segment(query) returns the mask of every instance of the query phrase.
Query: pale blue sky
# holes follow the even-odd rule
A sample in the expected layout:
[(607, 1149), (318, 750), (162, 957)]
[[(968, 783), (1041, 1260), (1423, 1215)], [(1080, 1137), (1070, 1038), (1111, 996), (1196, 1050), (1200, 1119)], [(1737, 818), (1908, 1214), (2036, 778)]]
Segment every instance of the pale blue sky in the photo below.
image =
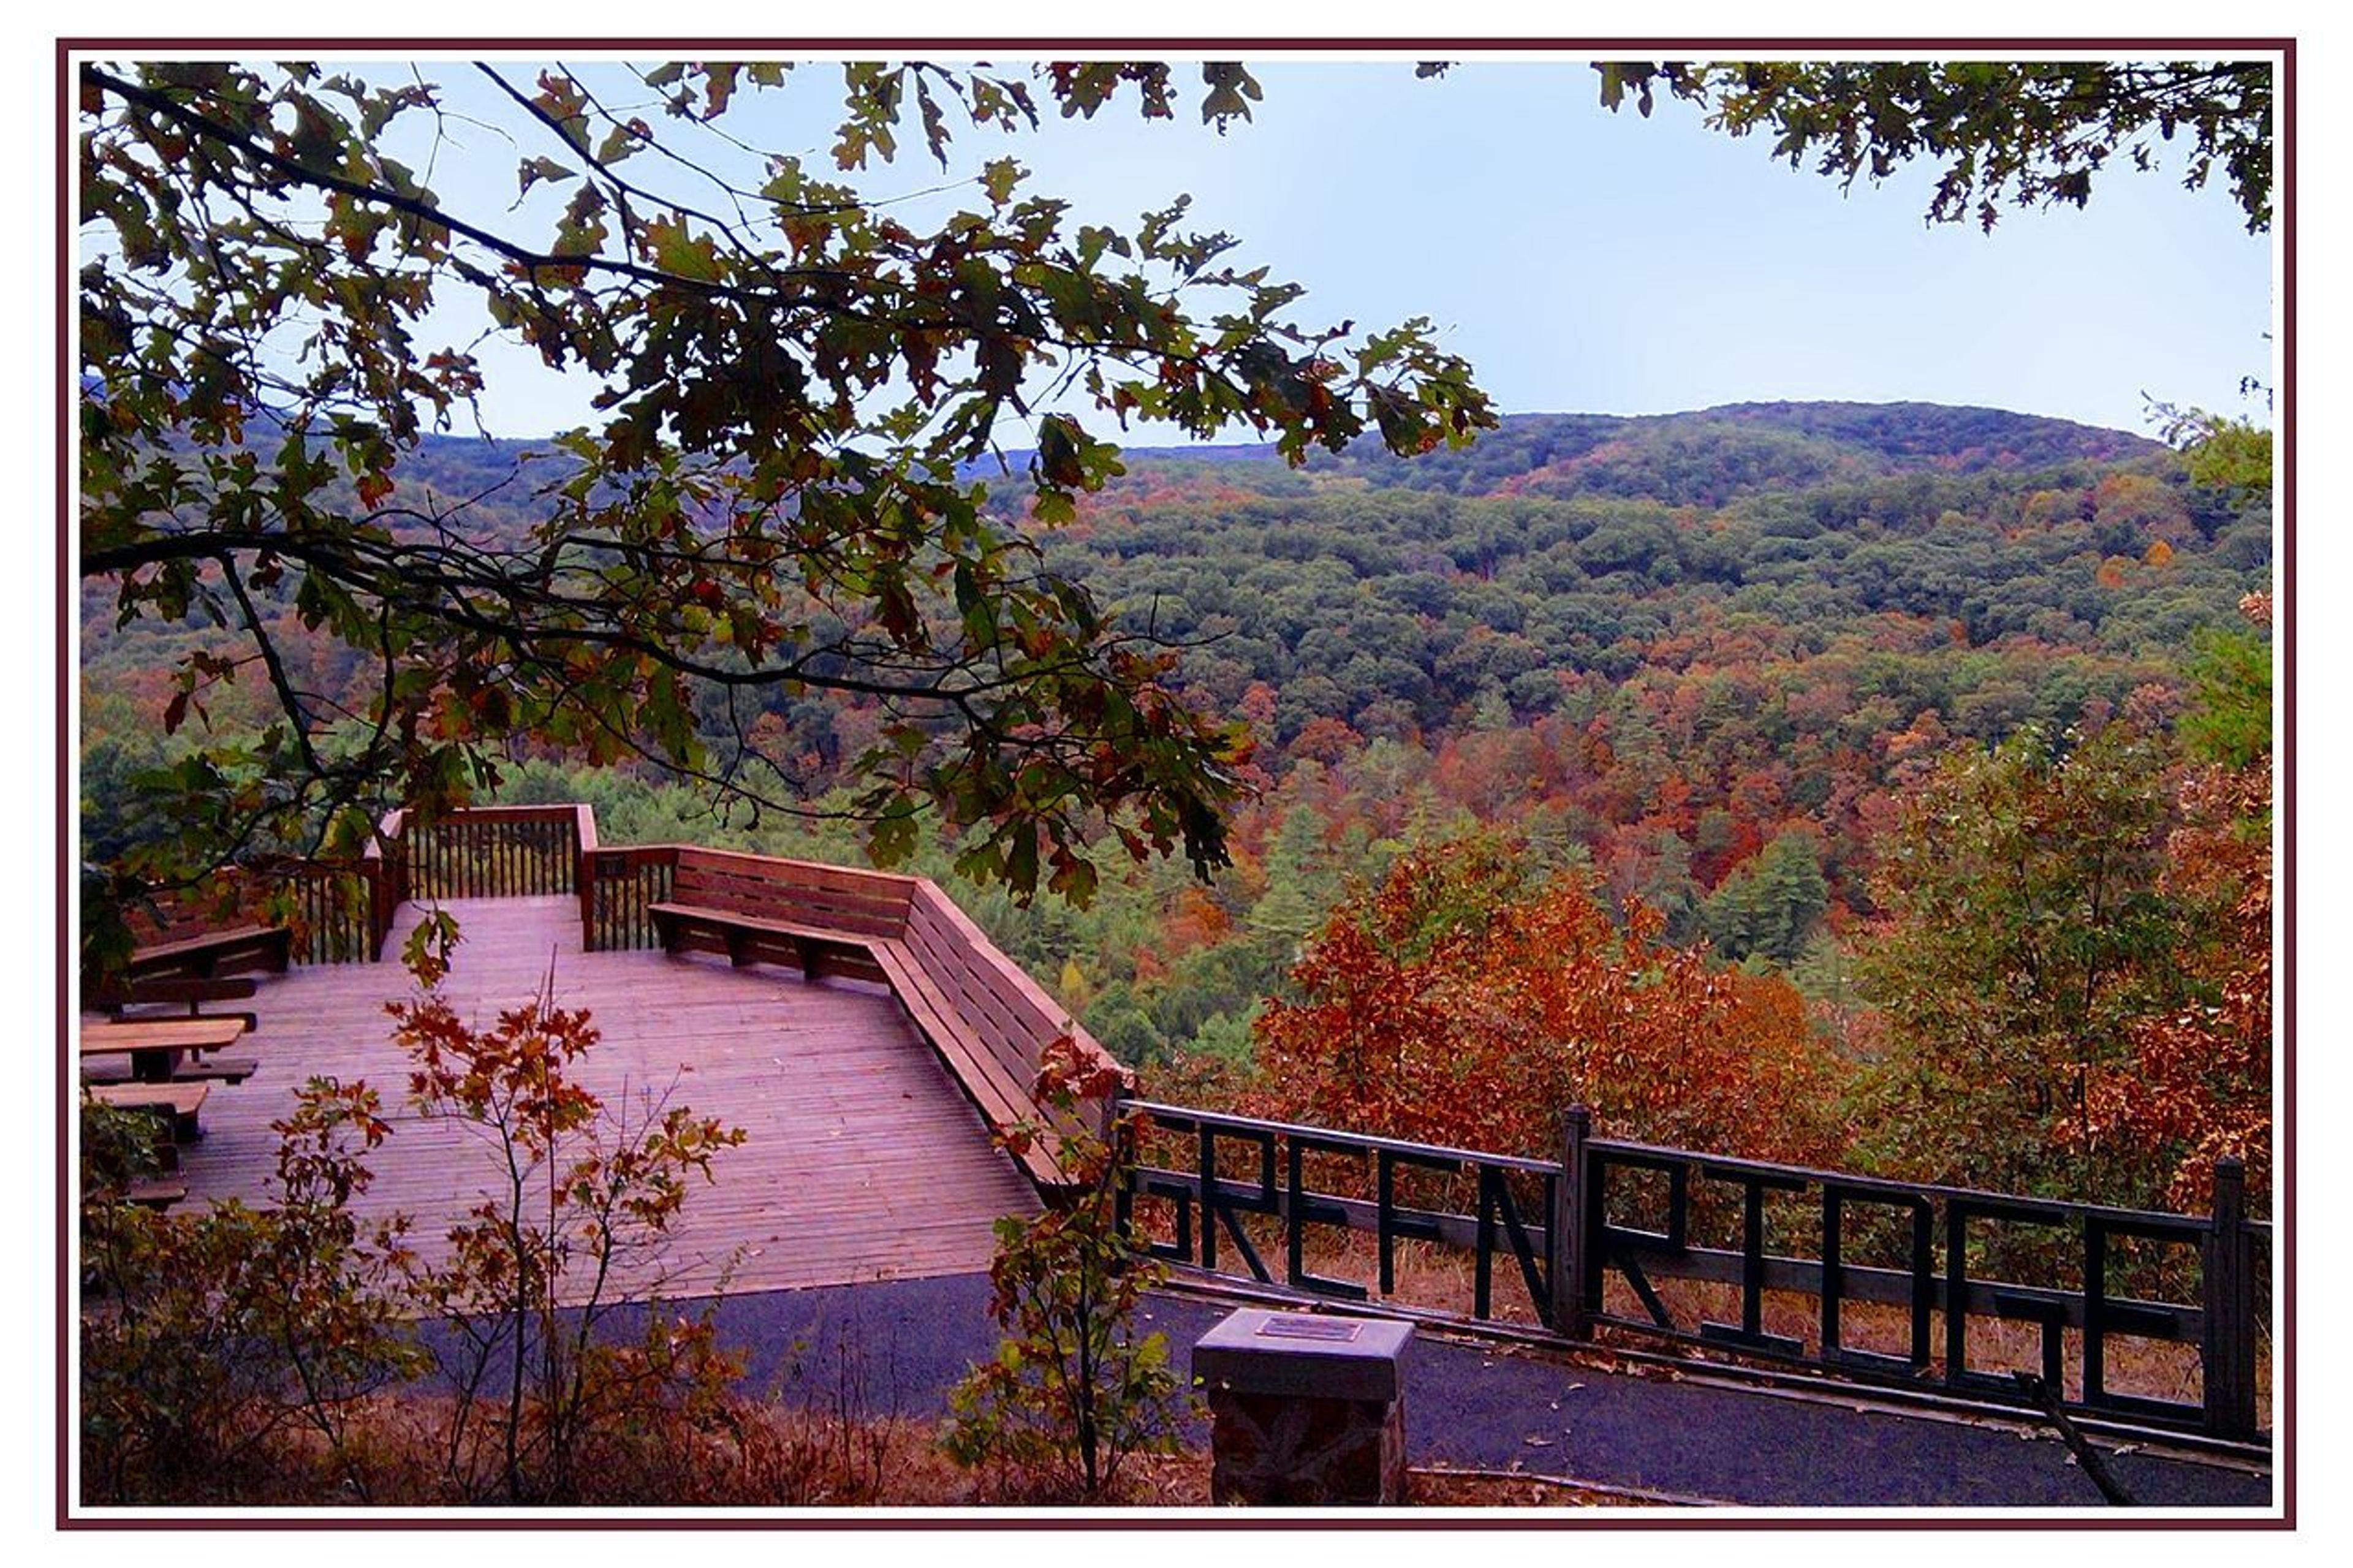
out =
[[(1989, 237), (1963, 225), (1925, 226), (1926, 170), (1843, 195), (1833, 181), (1774, 162), (1763, 139), (1733, 140), (1704, 129), (1690, 106), (1662, 102), (1652, 120), (1600, 109), (1590, 68), (1578, 62), (1465, 63), (1440, 80), (1417, 80), (1409, 61), (1253, 65), (1267, 92), (1254, 121), (1220, 137), (1193, 121), (1190, 101), (1177, 122), (1141, 122), (1129, 109), (1010, 139), (966, 132), (955, 175), (1009, 150), (1036, 173), (1030, 190), (1071, 198), (1081, 219), (1123, 221), (1187, 191), (1196, 227), (1228, 229), (1244, 241), (1235, 259), (1307, 284), (1301, 320), (1375, 327), (1426, 313), (1506, 411), (1667, 412), (1729, 402), (1811, 398), (1978, 404), (2146, 430), (2142, 395), (2241, 413), (2240, 378), (2271, 373), (2272, 237), (2249, 235), (2224, 189), (2185, 192), (2175, 176), (2117, 168), (2098, 178), (2089, 209), (2009, 213)], [(810, 65), (785, 93), (742, 100), (727, 123), (761, 145), (804, 153), (820, 174), (839, 107), (835, 67)], [(497, 435), (534, 436), (589, 417), (585, 382), (547, 377), (521, 352), (493, 354), (484, 417)], [(534, 141), (517, 148), (460, 125), (465, 155), (445, 158), (434, 182), (455, 210), (498, 213), (513, 198), (516, 158), (554, 149)], [(869, 193), (913, 191), (940, 183), (938, 167), (913, 144), (867, 183)], [(454, 61), (432, 69), (460, 108), (490, 89)], [(978, 200), (959, 193), (907, 205), (911, 223)], [(1132, 445), (1174, 438), (1138, 428)]]

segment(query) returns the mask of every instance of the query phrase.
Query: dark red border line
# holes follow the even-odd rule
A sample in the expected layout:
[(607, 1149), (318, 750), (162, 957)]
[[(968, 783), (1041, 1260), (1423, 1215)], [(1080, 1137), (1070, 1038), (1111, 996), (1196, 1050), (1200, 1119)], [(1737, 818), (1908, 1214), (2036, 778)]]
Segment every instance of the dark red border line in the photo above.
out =
[(61, 399), (55, 427), (57, 612), (55, 692), (57, 819), (54, 834), (56, 917), (55, 988), (57, 1014), (53, 1102), (58, 1107), (54, 1166), (57, 1191), (56, 1332), (57, 1467), (55, 1483), (57, 1519), (64, 1524), (69, 1511), (68, 1452), (72, 1391), (69, 1381), (68, 1324), (73, 1318), (68, 1215), (73, 1210), (67, 1107), (72, 1088), (67, 1065), (71, 1056), (69, 962), (78, 944), (69, 941), (69, 821), (67, 787), (78, 751), (69, 747), (69, 673), (77, 643), (69, 639), (79, 601), (69, 572), (70, 459), (69, 405), (63, 394), (71, 374), (72, 338), (68, 280), (74, 276), (68, 169), (72, 141), (70, 61), (62, 44), (56, 61), (59, 133), (52, 153), (58, 282), (54, 326), (56, 395)]
[(342, 55), (359, 50), (571, 49), (604, 52), (721, 47), (775, 52), (835, 53), (847, 50), (981, 49), (1034, 54), (1050, 50), (1232, 49), (1254, 52), (1352, 52), (1441, 47), (1468, 54), (1607, 49), (1810, 52), (1841, 48), (1879, 53), (1932, 50), (2096, 51), (2110, 54), (2248, 51), (2293, 53), (2295, 38), (2238, 36), (2137, 37), (1981, 37), (1941, 36), (1870, 39), (1843, 37), (1662, 37), (1654, 36), (1395, 37), (1387, 37), (1155, 36), (1030, 37), (1006, 36), (780, 37), (733, 35), (555, 38), (494, 35), (437, 38), (364, 37), (340, 38), (254, 35), (237, 37), (83, 37), (58, 39), (60, 50), (111, 49), (226, 51), (259, 47), (324, 48)]
[(2273, 763), (2282, 828), (2276, 878), (2285, 894), (2280, 906), (2282, 1102), (2275, 1116), (2274, 1150), (2284, 1131), (2286, 1160), (2274, 1167), (2278, 1233), (2275, 1243), (2284, 1354), (2274, 1358), (2274, 1432), (2280, 1454), (2284, 1522), (2291, 1529), (2296, 1517), (2297, 1484), (2295, 1436), (2297, 1416), (2295, 1194), (2296, 1130), (2296, 721), (2297, 413), (2297, 271), (2295, 178), (2296, 53), (2291, 39), (2283, 52), (2279, 121), (2282, 268), (2282, 380), (2277, 468), (2281, 510), (2276, 524), (2282, 543), (2274, 654), (2282, 682), (2283, 740)]
[[(60, 403), (55, 427), (57, 626), (56, 1027), (56, 1526), (59, 1531), (365, 1530), (1031, 1530), (1472, 1531), (1510, 1530), (2293, 1531), (2296, 1525), (2295, 1076), (2296, 395), (2295, 37), (1656, 37), (1594, 36), (1324, 37), (300, 37), (251, 34), (233, 37), (59, 37), (56, 41), (55, 229), (59, 264), (53, 334)], [(2283, 1354), (2276, 1363), (2274, 1442), (2283, 1510), (2280, 1517), (1990, 1516), (1705, 1515), (1571, 1517), (1518, 1510), (1495, 1518), (1395, 1514), (1317, 1517), (1012, 1516), (975, 1511), (946, 1517), (575, 1516), (435, 1518), (290, 1515), (73, 1517), (68, 1488), (71, 1405), (67, 1333), (71, 1312), (68, 1098), (70, 1014), (69, 879), (74, 869), (68, 786), (74, 778), (69, 703), (72, 655), (70, 404), (61, 394), (72, 378), (72, 234), (68, 174), (75, 144), (74, 53), (316, 49), (346, 56), (364, 52), (716, 49), (774, 53), (901, 52), (912, 47), (1033, 55), (1054, 50), (1229, 50), (1247, 54), (1439, 50), (1466, 58), (1497, 53), (1936, 51), (2100, 52), (2112, 55), (2252, 52), (2281, 55), (2277, 221), (2283, 252), (2279, 497), (2280, 581), (2274, 654), (2282, 683), (2283, 742), (2274, 763), (2281, 817), (2282, 1102), (2276, 1121), (2288, 1136), (2274, 1178)]]

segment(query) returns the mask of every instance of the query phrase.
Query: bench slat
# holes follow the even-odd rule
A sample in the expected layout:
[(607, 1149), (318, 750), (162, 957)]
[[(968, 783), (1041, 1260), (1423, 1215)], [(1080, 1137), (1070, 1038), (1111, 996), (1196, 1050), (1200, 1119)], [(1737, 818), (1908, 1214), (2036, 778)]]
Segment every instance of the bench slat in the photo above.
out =
[(148, 977), (133, 979), (100, 992), (95, 999), (98, 1005), (110, 1007), (133, 1005), (186, 1004), (248, 999), (257, 995), (259, 983), (249, 977)]
[(106, 1008), (112, 1021), (124, 1024), (157, 1022), (217, 1021), (239, 1023), (248, 1035), (259, 1030), (259, 1014), (251, 1011), (228, 1012), (199, 1012), (191, 1007), (188, 1011), (161, 1015), (138, 1009), (170, 1005), (166, 1004), (112, 1004)]
[(231, 1017), (201, 1017), (87, 1024), (79, 1030), (79, 1048), (82, 1055), (109, 1054), (166, 1049), (211, 1050), (232, 1045), (247, 1032), (242, 1019)]
[(939, 987), (985, 1039), (1005, 1073), (1022, 1081), (1025, 1091), (1036, 1074), (1042, 1047), (1062, 1030), (1060, 1022), (1008, 1006), (1002, 994), (988, 985), (986, 977), (976, 973), (963, 952), (917, 923), (912, 923), (905, 945), (930, 981)]
[(794, 919), (825, 928), (876, 936), (897, 936), (904, 921), (905, 900), (816, 888), (797, 880), (766, 877), (744, 867), (685, 861), (673, 873), (671, 894), (673, 901), (702, 907), (728, 909), (749, 914)]
[(168, 1108), (176, 1115), (187, 1116), (196, 1114), (209, 1094), (209, 1084), (199, 1082), (165, 1082), (153, 1084), (133, 1083), (89, 1086), (90, 1097), (109, 1105), (125, 1109)]
[[(219, 1082), (231, 1085), (240, 1084), (259, 1071), (259, 1058), (214, 1057), (204, 1060), (181, 1062), (166, 1079), (155, 1080), (166, 1083), (198, 1083)], [(118, 1061), (98, 1058), (84, 1065), (80, 1077), (82, 1083), (93, 1086), (115, 1086), (144, 1081), (125, 1077), (125, 1069)]]
[(153, 971), (174, 972), (184, 966), (195, 966), (200, 977), (208, 978), (223, 964), (258, 962), (275, 971), (284, 972), (291, 960), (291, 931), (284, 927), (254, 925), (174, 940), (135, 949), (125, 964), (125, 973), (134, 979), (155, 977)]
[(682, 922), (717, 925), (855, 948), (863, 948), (868, 944), (862, 936), (813, 925), (672, 900), (649, 906), (648, 913), (658, 920), (668, 919)]
[(691, 847), (681, 847), (677, 857), (677, 874), (691, 876), (708, 872), (871, 900), (886, 908), (903, 910), (916, 885), (915, 879), (890, 873), (868, 871), (816, 863)]
[[(877, 960), (890, 974), (894, 992), (926, 1040), (938, 1051), (994, 1131), (1001, 1131), (1021, 1121), (1038, 1120), (1038, 1108), (1028, 1099), (1027, 1086), (1010, 1083), (992, 1052), (974, 1037), (902, 944), (883, 942), (875, 949)], [(1036, 1145), (1020, 1156), (1020, 1163), (1032, 1180), (1051, 1185), (1060, 1175), (1050, 1149)]]

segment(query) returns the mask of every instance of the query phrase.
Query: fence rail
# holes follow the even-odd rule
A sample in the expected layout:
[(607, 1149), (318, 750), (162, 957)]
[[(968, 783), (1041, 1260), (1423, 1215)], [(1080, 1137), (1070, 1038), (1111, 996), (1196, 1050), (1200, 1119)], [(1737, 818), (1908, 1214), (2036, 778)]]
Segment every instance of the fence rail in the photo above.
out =
[(659, 939), (649, 910), (670, 898), (680, 847), (671, 845), (588, 849), (583, 853), (580, 890), (584, 947), (589, 952), (644, 949), (659, 945)]
[[(2214, 1212), (2204, 1216), (2133, 1210), (1882, 1179), (1591, 1137), (1588, 1113), (1567, 1113), (1559, 1159), (1539, 1160), (1435, 1146), (1144, 1101), (1126, 1103), (1145, 1118), (1136, 1162), (1120, 1195), (1120, 1217), (1155, 1254), (1192, 1268), (1278, 1284), (1261, 1247), (1278, 1232), (1285, 1288), (1336, 1300), (1366, 1300), (1374, 1282), (1318, 1276), (1308, 1263), (1315, 1226), (1372, 1235), (1378, 1293), (1395, 1294), (1397, 1242), (1415, 1238), (1472, 1253), (1473, 1320), (1499, 1318), (1498, 1275), (1545, 1330), (1580, 1342), (1599, 1329), (1697, 1344), (1870, 1382), (2015, 1405), (2026, 1402), (2010, 1369), (1973, 1362), (1972, 1328), (1998, 1322), (2023, 1329), (2035, 1349), (2033, 1370), (2080, 1412), (2245, 1439), (2257, 1436), (2256, 1352), (2262, 1320), (2258, 1249), (2268, 1246), (2268, 1226), (2245, 1219), (2239, 1163), (2218, 1163)], [(2202, 1384), (2196, 1401), (2155, 1397), (2112, 1387), (2110, 1346), (2119, 1337), (2194, 1347)], [(1898, 1309), (1896, 1348), (1865, 1348), (1854, 1331), (1855, 1304)], [(1696, 1281), (1736, 1305), (1722, 1321), (1668, 1300), (1659, 1280)], [(1810, 1299), (1811, 1320), (1804, 1335), (1771, 1331), (1765, 1318), (1768, 1293)], [(1401, 1199), (1406, 1172), (1454, 1201)], [(1992, 1260), (2028, 1255), (2043, 1261), (2040, 1278), (2007, 1279), (2025, 1270)], [(2171, 1299), (2132, 1289), (2194, 1280)], [(1166, 1224), (1151, 1232), (1143, 1211), (1165, 1205)], [(1311, 1162), (1344, 1180), (1311, 1183)]]
[(473, 807), (428, 821), (411, 821), (406, 825), (406, 846), (410, 898), (440, 900), (569, 895), (575, 893), (582, 845), (580, 807), (554, 806)]
[(364, 861), (345, 863), (301, 862), (261, 873), (264, 880), (284, 887), (295, 906), (291, 927), (297, 939), (290, 954), (293, 963), (308, 964), (333, 964), (373, 961), (380, 951), (382, 937), (375, 916), (380, 901), (376, 889), (378, 867)]

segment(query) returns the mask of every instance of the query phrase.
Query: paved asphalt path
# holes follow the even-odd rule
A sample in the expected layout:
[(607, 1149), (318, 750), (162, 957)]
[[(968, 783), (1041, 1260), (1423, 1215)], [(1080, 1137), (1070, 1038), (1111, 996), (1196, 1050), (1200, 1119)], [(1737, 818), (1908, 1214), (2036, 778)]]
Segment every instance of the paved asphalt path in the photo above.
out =
[[(1536, 1473), (1755, 1506), (1836, 1507), (2102, 1507), (2100, 1496), (2056, 1439), (1998, 1426), (1889, 1413), (1765, 1393), (1592, 1370), (1527, 1353), (1424, 1336), (1409, 1352), (1407, 1381), (1408, 1451), (1416, 1461)], [(733, 1296), (716, 1306), (722, 1342), (750, 1352), (747, 1385), (797, 1404), (845, 1405), (865, 1415), (931, 1417), (945, 1412), (947, 1390), (997, 1343), (984, 1276), (958, 1277)], [(2225, 1467), (2127, 1453), (2111, 1460), (2119, 1479), (2145, 1504), (2262, 1509), (2271, 1502), (2272, 1479)], [(1193, 1342), (1229, 1309), (1192, 1298), (1156, 1296), (1147, 1301), (1148, 1327), (1166, 1333), (1185, 1372)]]

